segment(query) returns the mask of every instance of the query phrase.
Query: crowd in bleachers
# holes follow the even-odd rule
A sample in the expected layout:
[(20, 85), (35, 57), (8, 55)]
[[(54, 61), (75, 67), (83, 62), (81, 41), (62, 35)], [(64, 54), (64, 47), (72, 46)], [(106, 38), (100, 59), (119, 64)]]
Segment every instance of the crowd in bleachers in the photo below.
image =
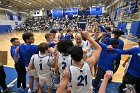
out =
[(52, 29), (59, 30), (59, 28), (67, 29), (71, 29), (75, 31), (76, 31), (80, 30), (79, 25), (78, 23), (82, 20), (84, 20), (86, 23), (86, 29), (89, 30), (90, 30), (95, 27), (94, 23), (97, 21), (104, 25), (105, 27), (108, 26), (112, 28), (113, 29), (115, 27), (113, 23), (111, 21), (109, 17), (105, 18), (101, 17), (98, 18), (98, 20), (94, 17), (90, 16), (84, 17), (80, 17), (76, 16), (72, 18), (67, 18), (65, 17), (61, 18), (57, 18), (53, 19), (55, 18), (45, 17), (31, 17), (27, 19), (24, 23), (19, 26), (17, 30), (26, 31), (28, 30), (29, 32), (29, 30), (34, 32), (35, 31), (47, 31)]

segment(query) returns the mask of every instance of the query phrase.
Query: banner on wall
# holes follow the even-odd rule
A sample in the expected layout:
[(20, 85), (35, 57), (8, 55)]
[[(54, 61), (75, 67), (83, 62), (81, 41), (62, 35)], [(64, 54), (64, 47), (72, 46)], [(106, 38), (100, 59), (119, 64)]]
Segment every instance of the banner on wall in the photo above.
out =
[(66, 8), (68, 9), (64, 9), (64, 15), (68, 15), (68, 17), (73, 17), (73, 15), (78, 15), (78, 8)]
[(19, 18), (17, 18), (19, 22), (20, 21), (22, 20), (22, 18), (21, 13), (20, 15), (19, 13), (17, 17)]
[(10, 20), (14, 20), (13, 13), (12, 12), (8, 12), (8, 15)]
[(62, 18), (63, 16), (63, 9), (54, 9), (56, 10), (51, 10), (52, 16), (54, 18)]
[(90, 14), (93, 15), (97, 16), (102, 15), (102, 7), (98, 6), (94, 7), (90, 7)]
[(117, 18), (117, 10), (115, 8), (114, 13), (114, 20), (118, 19)]

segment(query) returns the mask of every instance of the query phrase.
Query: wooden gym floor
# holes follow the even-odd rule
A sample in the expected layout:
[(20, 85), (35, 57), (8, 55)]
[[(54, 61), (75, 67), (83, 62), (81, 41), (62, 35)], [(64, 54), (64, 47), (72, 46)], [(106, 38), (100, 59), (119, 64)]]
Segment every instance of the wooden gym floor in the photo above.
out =
[[(8, 62), (7, 66), (13, 67), (14, 65), (14, 64), (13, 60), (10, 55), (10, 45), (11, 47), (10, 39), (13, 37), (15, 37), (19, 38), (20, 42), (23, 43), (22, 36), (22, 32), (16, 32), (12, 33), (0, 34), (0, 51), (8, 51)], [(122, 60), (120, 66), (118, 70), (113, 77), (113, 81), (117, 82), (121, 82), (122, 80), (122, 79), (124, 72), (124, 68), (122, 67), (122, 63), (126, 60), (128, 56), (127, 55), (123, 55), (122, 58)], [(44, 37), (45, 33), (34, 33), (35, 35), (35, 44), (38, 44), (42, 42), (45, 42), (45, 38)], [(124, 42), (125, 43), (124, 48), (124, 49), (128, 49), (131, 48), (131, 47), (136, 45), (136, 43), (126, 39), (122, 38), (121, 38)]]

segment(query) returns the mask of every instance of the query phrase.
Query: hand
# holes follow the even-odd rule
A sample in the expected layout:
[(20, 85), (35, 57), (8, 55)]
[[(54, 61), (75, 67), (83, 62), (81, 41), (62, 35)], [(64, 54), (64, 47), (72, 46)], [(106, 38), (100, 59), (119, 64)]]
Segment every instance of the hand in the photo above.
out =
[(53, 53), (54, 57), (57, 58), (58, 56), (58, 52), (56, 48)]
[(107, 48), (110, 50), (113, 50), (112, 44), (111, 46), (110, 44)]
[(87, 39), (90, 38), (89, 32), (85, 31), (82, 31), (82, 35)]
[(104, 74), (104, 79), (110, 80), (108, 79), (112, 78), (113, 74), (113, 71), (109, 70), (107, 70), (105, 76)]
[(19, 49), (19, 46), (17, 46), (15, 50), (15, 53), (18, 53)]

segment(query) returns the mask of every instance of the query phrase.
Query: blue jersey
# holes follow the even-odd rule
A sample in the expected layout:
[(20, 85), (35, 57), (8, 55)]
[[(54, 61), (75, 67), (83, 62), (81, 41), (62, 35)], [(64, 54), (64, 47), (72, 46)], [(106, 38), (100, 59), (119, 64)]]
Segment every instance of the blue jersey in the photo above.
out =
[(107, 35), (103, 37), (104, 38), (100, 41), (106, 44), (107, 43), (106, 39), (109, 38), (107, 39), (111, 38), (111, 33), (107, 33)]
[[(14, 60), (16, 46), (11, 46), (10, 51), (11, 56)], [(18, 62), (22, 61), (21, 60), (19, 54), (18, 55)]]
[(132, 57), (129, 65), (128, 70), (127, 72), (134, 76), (138, 78), (140, 78), (140, 47), (135, 47), (127, 50), (113, 49), (115, 52), (122, 54), (128, 54), (132, 55)]
[(113, 51), (111, 51), (107, 49), (107, 45), (102, 43), (99, 43), (102, 48), (102, 50), (100, 56), (100, 57), (97, 64), (98, 64), (98, 67), (106, 71), (107, 70), (115, 71), (114, 70), (114, 59), (115, 61), (118, 56), (118, 54)]
[[(124, 43), (121, 39), (118, 40), (119, 44), (119, 49), (122, 49), (123, 51)], [(110, 45), (111, 41), (115, 40), (115, 38), (110, 38), (107, 43), (107, 45)], [(120, 55), (117, 60), (121, 60), (121, 55)]]
[(21, 58), (25, 64), (26, 67), (28, 67), (30, 60), (33, 54), (38, 54), (39, 53), (38, 49), (38, 45), (25, 44), (21, 44), (19, 47), (19, 54)]

